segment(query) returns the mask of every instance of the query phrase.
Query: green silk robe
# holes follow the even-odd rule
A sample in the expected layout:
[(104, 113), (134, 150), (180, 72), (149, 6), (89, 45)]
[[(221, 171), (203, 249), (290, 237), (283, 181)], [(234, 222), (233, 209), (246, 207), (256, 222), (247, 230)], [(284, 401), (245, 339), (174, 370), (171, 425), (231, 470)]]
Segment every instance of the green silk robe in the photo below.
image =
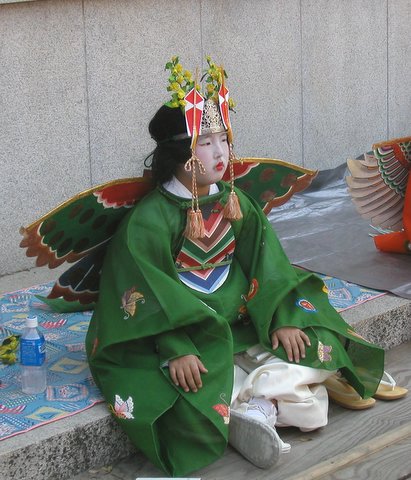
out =
[[(192, 202), (158, 188), (138, 203), (123, 221), (108, 248), (102, 273), (99, 300), (90, 324), (86, 344), (91, 371), (112, 412), (133, 443), (157, 466), (170, 475), (183, 476), (212, 462), (223, 455), (227, 443), (230, 401), (233, 381), (233, 355), (258, 343), (282, 359), (287, 360), (283, 346), (272, 352), (270, 338), (273, 329), (285, 326), (296, 326), (304, 330), (312, 342), (300, 364), (331, 370), (338, 369), (364, 398), (373, 394), (383, 373), (384, 351), (359, 337), (341, 318), (330, 305), (322, 282), (316, 275), (291, 267), (271, 226), (258, 206), (241, 191), (237, 191), (244, 218), (231, 224), (235, 239), (235, 248), (227, 279), (217, 290), (209, 294), (196, 291), (183, 284), (178, 275), (175, 262), (183, 243), (187, 209)], [(170, 359), (186, 354), (198, 355), (208, 370), (202, 377), (204, 387), (196, 393), (186, 393), (171, 382), (166, 364)], [(201, 209), (217, 204), (225, 205), (230, 188), (220, 182), (220, 193), (200, 198)]]

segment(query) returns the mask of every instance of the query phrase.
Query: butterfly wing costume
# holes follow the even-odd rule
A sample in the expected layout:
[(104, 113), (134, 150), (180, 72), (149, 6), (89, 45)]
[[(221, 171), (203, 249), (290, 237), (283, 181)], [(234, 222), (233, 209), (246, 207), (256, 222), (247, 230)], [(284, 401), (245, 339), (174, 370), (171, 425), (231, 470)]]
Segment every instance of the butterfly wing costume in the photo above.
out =
[[(316, 276), (291, 267), (262, 209), (270, 195), (257, 196), (259, 203), (237, 189), (244, 218), (230, 223), (220, 214), (229, 196), (229, 186), (222, 182), (218, 194), (199, 199), (207, 232), (205, 239), (192, 241), (183, 236), (189, 200), (179, 198), (159, 187), (142, 196), (134, 207), (126, 209), (111, 240), (96, 238), (89, 243), (104, 247), (99, 297), (87, 336), (86, 343), (91, 371), (111, 410), (132, 441), (155, 464), (169, 474), (184, 475), (212, 462), (223, 454), (227, 441), (232, 379), (233, 354), (260, 343), (271, 352), (270, 332), (282, 326), (296, 326), (305, 330), (312, 344), (301, 364), (333, 370), (340, 369), (362, 396), (373, 395), (383, 370), (383, 351), (358, 337), (329, 304), (321, 282)], [(203, 388), (196, 394), (184, 392), (172, 383), (166, 363), (171, 359), (186, 354), (197, 354), (209, 371), (203, 378)], [(40, 256), (54, 266), (67, 252), (48, 244), (45, 257), (44, 239), (37, 241)], [(238, 166), (242, 169), (252, 166), (256, 178), (274, 178), (267, 168), (274, 168), (273, 163), (251, 161)], [(48, 215), (32, 229), (41, 233), (54, 216)], [(287, 171), (277, 183), (296, 185), (290, 178), (291, 172)], [(68, 202), (64, 218), (68, 219), (77, 202)], [(293, 175), (312, 178), (315, 172), (297, 171)], [(73, 231), (56, 220), (56, 230)], [(274, 354), (286, 360), (284, 349), (280, 346)], [(259, 193), (275, 189), (267, 182)], [(140, 189), (151, 190), (145, 182), (138, 183)], [(101, 186), (90, 194), (97, 199)], [(62, 208), (55, 213), (62, 215)]]
[[(170, 475), (181, 476), (205, 466), (221, 456), (226, 446), (229, 423), (229, 408), (233, 378), (233, 355), (259, 343), (272, 353), (270, 337), (272, 331), (282, 326), (294, 326), (304, 329), (311, 342), (302, 365), (331, 370), (340, 370), (362, 396), (373, 395), (382, 374), (384, 352), (358, 336), (341, 318), (330, 305), (322, 283), (315, 275), (292, 267), (284, 253), (271, 226), (257, 204), (245, 194), (237, 190), (244, 219), (232, 222), (223, 219), (221, 213), (229, 195), (229, 187), (222, 183), (218, 194), (199, 199), (207, 230), (205, 240), (192, 241), (183, 237), (189, 200), (179, 198), (160, 188), (147, 195), (125, 218), (108, 246), (100, 284), (100, 297), (87, 334), (86, 346), (93, 375), (108, 403), (114, 405), (117, 397), (130, 399), (133, 406), (132, 417), (117, 415), (117, 419), (135, 445), (156, 465)], [(167, 366), (169, 360), (187, 354), (197, 355), (209, 371), (202, 376), (203, 387), (196, 393), (186, 393), (171, 381)], [(274, 355), (287, 360), (283, 348), (279, 346)], [(130, 298), (138, 291), (139, 297)]]
[(51, 269), (66, 263), (74, 263), (55, 283), (47, 301), (55, 310), (79, 310), (88, 307), (98, 299), (99, 280), (101, 268), (108, 242), (116, 230), (120, 221), (136, 202), (152, 189), (149, 177), (141, 177), (111, 181), (87, 190), (66, 201), (27, 227), (21, 227), (20, 232), (23, 236), (20, 246), (27, 249), (25, 254), (30, 257), (36, 257), (36, 266), (48, 265)]
[[(159, 186), (154, 189), (142, 180), (125, 202), (118, 190), (114, 201), (104, 201), (106, 186), (100, 186), (25, 229), (23, 244), (30, 256), (38, 256), (38, 263), (52, 266), (79, 258), (79, 267), (62, 276), (52, 292), (56, 299), (46, 299), (56, 308), (67, 308), (67, 303), (85, 304), (98, 298), (86, 338), (86, 348), (91, 372), (111, 411), (132, 442), (157, 466), (171, 476), (184, 476), (223, 456), (227, 443), (233, 382), (233, 355), (257, 344), (273, 354), (271, 336), (274, 330), (288, 326), (302, 328), (312, 342), (299, 364), (332, 371), (339, 370), (364, 398), (373, 395), (383, 374), (384, 352), (357, 335), (331, 307), (322, 281), (315, 275), (292, 267), (264, 213), (307, 186), (316, 173), (283, 162), (265, 159), (249, 159), (236, 162), (232, 149), (232, 132), (228, 114), (231, 100), (224, 83), (226, 72), (207, 57), (206, 93), (202, 96), (191, 78), (174, 56), (165, 68), (171, 72), (168, 89), (172, 98), (158, 111), (183, 107), (186, 115), (167, 123), (167, 130), (185, 119), (188, 127), (155, 138), (157, 145), (191, 138), (191, 156), (183, 166), (192, 176), (191, 199), (182, 198)], [(227, 143), (230, 183), (218, 182), (218, 193), (198, 197), (194, 171), (202, 165), (195, 151), (197, 136), (223, 132)], [(203, 386), (197, 393), (185, 392), (173, 383), (169, 375), (168, 361), (185, 355), (197, 355), (209, 371), (202, 375)], [(284, 347), (275, 349), (275, 355), (286, 361)], [(235, 169), (239, 183), (250, 195), (234, 187)]]
[[(20, 246), (26, 249), (26, 256), (36, 257), (36, 266), (47, 266), (55, 268), (65, 263), (75, 263), (72, 267), (65, 271), (56, 282), (47, 299), (41, 298), (56, 310), (65, 311), (73, 311), (92, 307), (98, 297), (100, 273), (107, 245), (122, 219), (133, 206), (153, 188), (149, 170), (145, 170), (143, 177), (114, 180), (87, 190), (76, 195), (63, 203), (27, 227), (22, 227), (20, 232), (23, 236)], [(267, 215), (273, 207), (281, 206), (295, 193), (301, 191), (311, 184), (316, 172), (277, 159), (259, 158), (243, 158), (234, 164), (234, 173), (240, 187), (251, 194), (257, 201)]]

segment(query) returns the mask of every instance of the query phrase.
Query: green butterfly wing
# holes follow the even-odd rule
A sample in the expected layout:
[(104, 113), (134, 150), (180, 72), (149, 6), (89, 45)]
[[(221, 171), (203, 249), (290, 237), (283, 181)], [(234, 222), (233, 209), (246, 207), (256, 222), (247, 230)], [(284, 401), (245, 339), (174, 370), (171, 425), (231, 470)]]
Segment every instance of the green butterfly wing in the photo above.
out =
[[(318, 172), (276, 159), (250, 157), (238, 159), (234, 164), (235, 185), (245, 191), (259, 203), (265, 214), (268, 214), (272, 208), (277, 207), (287, 202), (295, 193), (300, 192), (307, 188), (316, 176)], [(229, 181), (229, 172), (228, 168), (224, 176), (224, 180)]]
[(122, 179), (100, 185), (77, 195), (57, 207), (26, 228), (22, 227), (20, 232), (23, 236), (20, 246), (27, 249), (25, 254), (30, 257), (36, 257), (36, 266), (48, 265), (52, 269), (66, 262), (73, 263), (92, 252), (94, 249), (108, 241), (115, 232), (120, 221), (133, 205), (141, 198), (152, 189), (151, 181), (147, 176), (138, 178)]
[[(98, 298), (99, 278), (106, 247), (121, 220), (128, 211), (134, 205), (153, 188), (149, 173), (143, 177), (115, 180), (85, 191), (65, 202), (27, 227), (20, 230), (23, 236), (20, 246), (26, 249), (26, 256), (36, 257), (36, 266), (48, 265), (52, 269), (65, 262), (76, 263), (59, 277), (45, 302), (59, 311), (68, 311), (74, 308), (85, 308), (92, 305)], [(318, 172), (300, 167), (280, 160), (263, 158), (244, 158), (234, 163), (235, 184), (255, 198), (267, 215), (273, 207), (284, 204), (294, 193), (302, 191), (310, 185)], [(229, 175), (227, 171), (224, 179), (229, 180)]]

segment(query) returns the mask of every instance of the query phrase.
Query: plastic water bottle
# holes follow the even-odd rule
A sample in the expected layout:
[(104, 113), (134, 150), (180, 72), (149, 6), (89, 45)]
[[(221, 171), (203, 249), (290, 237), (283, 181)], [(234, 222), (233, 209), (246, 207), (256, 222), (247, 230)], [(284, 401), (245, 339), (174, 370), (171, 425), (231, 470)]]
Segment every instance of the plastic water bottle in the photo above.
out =
[(47, 384), (46, 379), (45, 350), (45, 340), (43, 334), (38, 331), (38, 320), (36, 316), (28, 316), (26, 320), (25, 328), (20, 339), (20, 357), (21, 369), (22, 391), (27, 394), (36, 394), (44, 392)]

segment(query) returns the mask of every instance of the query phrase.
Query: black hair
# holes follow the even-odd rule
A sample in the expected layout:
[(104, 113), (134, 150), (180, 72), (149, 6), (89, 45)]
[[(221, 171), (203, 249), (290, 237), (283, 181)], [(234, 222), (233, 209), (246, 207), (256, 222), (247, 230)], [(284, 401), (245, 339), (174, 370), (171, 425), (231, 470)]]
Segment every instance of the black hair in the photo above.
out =
[(171, 108), (163, 105), (156, 113), (150, 122), (148, 127), (151, 137), (156, 141), (157, 145), (152, 155), (152, 179), (155, 184), (161, 184), (170, 180), (175, 173), (179, 164), (184, 164), (191, 156), (191, 138), (176, 140), (171, 139), (177, 135), (181, 135), (186, 133), (186, 126), (184, 116), (180, 108)]

